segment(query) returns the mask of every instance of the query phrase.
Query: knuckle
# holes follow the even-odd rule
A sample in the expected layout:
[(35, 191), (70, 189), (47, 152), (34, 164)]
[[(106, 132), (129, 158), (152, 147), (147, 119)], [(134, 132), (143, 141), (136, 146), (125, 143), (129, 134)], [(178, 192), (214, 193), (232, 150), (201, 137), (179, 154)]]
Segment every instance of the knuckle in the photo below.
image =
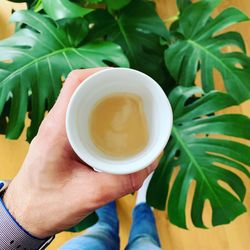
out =
[(66, 81), (73, 80), (78, 80), (79, 79), (79, 75), (82, 70), (78, 69), (74, 70), (72, 70), (68, 75), (66, 79)]

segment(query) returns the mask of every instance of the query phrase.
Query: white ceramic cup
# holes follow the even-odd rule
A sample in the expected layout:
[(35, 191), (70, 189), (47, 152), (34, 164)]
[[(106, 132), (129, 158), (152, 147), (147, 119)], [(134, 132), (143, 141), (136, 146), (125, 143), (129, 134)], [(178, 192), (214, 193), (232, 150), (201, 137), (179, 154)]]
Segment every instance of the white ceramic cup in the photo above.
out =
[[(172, 110), (169, 102), (165, 94), (161, 88), (152, 78), (141, 72), (132, 69), (122, 68), (109, 68), (94, 74), (83, 81), (78, 87), (71, 98), (70, 102), (67, 109), (66, 120), (66, 129), (68, 138), (71, 145), (76, 154), (85, 162), (96, 170), (113, 174), (126, 174), (136, 172), (150, 165), (160, 154), (166, 145), (171, 133), (173, 118)], [(148, 127), (149, 138), (147, 146), (140, 152), (133, 156), (125, 158), (117, 158), (106, 155), (97, 148), (92, 141), (89, 131), (89, 118), (92, 110), (96, 103), (104, 97), (114, 93), (125, 93), (132, 93), (140, 96), (142, 100)]]

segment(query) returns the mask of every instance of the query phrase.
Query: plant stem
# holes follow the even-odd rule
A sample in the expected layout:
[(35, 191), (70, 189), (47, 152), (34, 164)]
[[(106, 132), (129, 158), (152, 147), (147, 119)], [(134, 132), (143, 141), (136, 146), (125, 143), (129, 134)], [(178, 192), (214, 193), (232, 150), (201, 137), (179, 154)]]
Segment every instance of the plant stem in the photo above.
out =
[(34, 7), (34, 11), (37, 12), (38, 12), (43, 9), (42, 0), (38, 0)]

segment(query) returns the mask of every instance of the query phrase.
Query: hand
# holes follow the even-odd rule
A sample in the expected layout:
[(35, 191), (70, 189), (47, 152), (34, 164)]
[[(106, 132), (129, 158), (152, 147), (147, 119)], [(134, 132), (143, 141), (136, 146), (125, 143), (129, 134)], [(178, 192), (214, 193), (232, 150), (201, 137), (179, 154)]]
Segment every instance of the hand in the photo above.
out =
[(122, 175), (114, 175), (96, 172), (81, 161), (73, 151), (68, 141), (66, 134), (65, 121), (66, 111), (70, 98), (77, 87), (83, 80), (92, 74), (103, 69), (97, 68), (98, 69), (75, 70), (70, 73), (54, 106), (44, 120), (41, 125), (38, 133), (30, 145), (29, 151), (21, 169), (10, 185), (4, 197), (4, 201), (10, 212), (18, 222), (22, 226), (34, 236), (41, 238), (45, 238), (69, 228), (78, 223), (94, 210), (113, 200), (135, 191), (141, 186), (144, 180), (156, 167), (157, 163), (155, 162), (147, 168), (134, 174)]

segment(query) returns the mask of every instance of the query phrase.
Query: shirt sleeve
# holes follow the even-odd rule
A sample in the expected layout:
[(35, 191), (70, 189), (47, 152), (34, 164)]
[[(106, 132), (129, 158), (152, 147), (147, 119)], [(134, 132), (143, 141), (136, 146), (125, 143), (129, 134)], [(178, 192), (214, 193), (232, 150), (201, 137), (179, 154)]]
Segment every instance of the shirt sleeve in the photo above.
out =
[[(3, 202), (1, 198), (0, 199), (0, 249), (9, 250), (16, 249), (25, 250), (32, 250), (45, 249), (46, 246), (50, 244), (54, 237), (49, 238), (45, 239), (39, 239), (33, 236), (29, 233), (20, 225), (18, 223), (13, 217), (8, 210)], [(0, 181), (0, 198), (2, 194), (3, 195), (4, 190), (7, 188), (7, 182)]]

